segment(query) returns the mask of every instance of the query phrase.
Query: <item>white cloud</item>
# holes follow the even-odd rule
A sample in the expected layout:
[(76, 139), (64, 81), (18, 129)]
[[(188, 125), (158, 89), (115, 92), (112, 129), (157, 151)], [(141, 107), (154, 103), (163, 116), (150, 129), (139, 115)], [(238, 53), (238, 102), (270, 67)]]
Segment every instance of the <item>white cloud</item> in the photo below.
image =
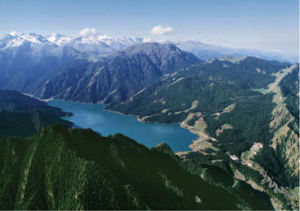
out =
[(86, 35), (90, 35), (99, 33), (99, 31), (94, 28), (88, 27), (83, 29), (78, 33), (83, 36)]
[(163, 27), (165, 26), (156, 25), (158, 26), (154, 26), (151, 30), (150, 33), (153, 35), (164, 35), (169, 34), (174, 32), (173, 28), (169, 26)]

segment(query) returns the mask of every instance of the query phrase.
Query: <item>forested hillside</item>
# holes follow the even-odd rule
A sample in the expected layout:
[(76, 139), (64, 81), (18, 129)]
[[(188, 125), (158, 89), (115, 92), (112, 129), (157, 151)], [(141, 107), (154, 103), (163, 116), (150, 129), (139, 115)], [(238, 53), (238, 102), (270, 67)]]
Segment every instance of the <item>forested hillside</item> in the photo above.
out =
[(30, 136), (46, 126), (55, 123), (59, 123), (70, 127), (73, 124), (60, 118), (66, 115), (71, 115), (59, 109), (48, 105), (44, 102), (38, 100), (22, 94), (20, 92), (0, 89), (0, 137), (11, 136), (21, 136), (23, 137)]
[[(196, 64), (172, 75), (167, 75), (159, 82), (141, 91), (136, 95), (121, 104), (109, 104), (106, 109), (115, 110), (127, 114), (136, 114), (141, 121), (150, 122), (170, 123), (177, 122), (200, 137), (190, 146), (194, 151), (202, 153), (211, 164), (218, 160), (225, 162), (235, 173), (235, 177), (246, 181), (253, 186), (269, 193), (278, 209), (298, 206), (296, 195), (298, 193), (299, 167), (297, 163), (299, 151), (297, 146), (299, 137), (297, 107), (299, 99), (298, 91), (298, 65), (293, 65), (271, 61), (266, 61), (251, 57), (247, 57), (239, 59), (231, 59), (227, 58), (212, 60), (208, 62)], [(199, 159), (199, 155), (192, 158)], [(188, 156), (184, 152), (182, 156)]]
[[(0, 170), (1, 174), (0, 179), (1, 190), (0, 195), (0, 208), (6, 209), (147, 209), (270, 209), (271, 205), (265, 195), (251, 189), (247, 185), (234, 182), (226, 173), (219, 169), (222, 179), (212, 178), (206, 169), (205, 178), (211, 182), (205, 182), (197, 174), (193, 175), (184, 170), (186, 168), (167, 146), (160, 146), (150, 150), (127, 137), (120, 135), (103, 137), (88, 129), (70, 129), (57, 125), (43, 129), (40, 133), (26, 139), (10, 138), (0, 140), (0, 157), (1, 161)], [(215, 203), (216, 198), (223, 199)], [(198, 172), (202, 168), (197, 167)]]

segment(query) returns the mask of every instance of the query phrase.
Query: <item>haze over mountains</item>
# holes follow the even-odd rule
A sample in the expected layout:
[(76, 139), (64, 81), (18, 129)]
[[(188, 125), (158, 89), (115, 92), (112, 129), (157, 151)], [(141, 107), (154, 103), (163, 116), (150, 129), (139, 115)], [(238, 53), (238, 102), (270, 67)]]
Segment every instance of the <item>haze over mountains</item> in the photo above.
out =
[(279, 53), (265, 52), (253, 49), (240, 49), (228, 48), (221, 46), (203, 43), (198, 41), (185, 40), (179, 41), (155, 40), (148, 38), (133, 37), (114, 38), (101, 33), (93, 28), (85, 28), (77, 34), (67, 36), (65, 35), (52, 33), (52, 35), (44, 36), (34, 33), (18, 33), (13, 31), (8, 34), (4, 35), (0, 38), (0, 51), (12, 51), (16, 54), (17, 49), (21, 47), (28, 50), (31, 49), (31, 56), (38, 58), (45, 56), (61, 56), (68, 52), (74, 56), (74, 54), (79, 58), (86, 58), (92, 61), (97, 61), (100, 56), (105, 56), (116, 51), (123, 50), (129, 46), (136, 44), (147, 42), (173, 43), (181, 49), (192, 53), (200, 59), (205, 60), (217, 57), (231, 56), (235, 57), (246, 56), (253, 56), (264, 59), (273, 60), (277, 60), (293, 62), (297, 62), (299, 58), (284, 56)]

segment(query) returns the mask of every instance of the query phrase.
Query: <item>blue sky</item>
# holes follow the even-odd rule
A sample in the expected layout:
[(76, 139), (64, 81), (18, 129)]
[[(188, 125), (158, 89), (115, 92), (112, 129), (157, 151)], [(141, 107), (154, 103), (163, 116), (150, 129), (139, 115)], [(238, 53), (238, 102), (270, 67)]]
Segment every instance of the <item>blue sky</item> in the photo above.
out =
[[(171, 40), (182, 39), (192, 39), (232, 47), (254, 48), (268, 51), (272, 50), (287, 54), (295, 55), (298, 51), (299, 39), (299, 9), (298, 0), (50, 0), (0, 0), (0, 34), (4, 34), (14, 30), (18, 32), (33, 32), (43, 34), (57, 33), (70, 34), (78, 33), (84, 27), (94, 27), (103, 33), (114, 37), (129, 36), (151, 37), (157, 39), (167, 39)], [(160, 30), (167, 26), (173, 32), (162, 35), (158, 32), (155, 36), (149, 32), (155, 26), (161, 26)]]

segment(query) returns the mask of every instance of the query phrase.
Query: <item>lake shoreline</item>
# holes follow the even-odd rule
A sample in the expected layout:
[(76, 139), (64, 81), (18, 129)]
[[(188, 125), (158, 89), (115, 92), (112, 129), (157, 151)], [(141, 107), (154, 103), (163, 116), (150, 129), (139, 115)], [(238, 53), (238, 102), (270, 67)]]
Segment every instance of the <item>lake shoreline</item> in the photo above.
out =
[[(197, 136), (197, 138), (191, 141), (193, 142), (199, 140), (200, 136), (200, 134), (194, 130), (189, 129), (188, 127), (184, 127), (184, 125), (182, 125), (182, 122), (170, 123), (164, 123), (152, 121), (145, 121), (137, 115), (131, 114), (125, 114), (121, 112), (113, 110), (106, 108), (106, 104), (105, 104), (100, 101), (96, 103), (90, 103), (78, 101), (61, 99), (52, 97), (47, 99), (42, 99), (32, 94), (27, 93), (23, 93), (23, 94), (31, 97), (46, 103), (49, 104), (51, 101), (58, 100), (62, 101), (67, 102), (79, 103), (89, 105), (95, 105), (100, 104), (104, 106), (103, 109), (105, 111), (117, 114), (123, 116), (127, 116), (136, 117), (137, 121), (138, 121), (144, 124), (148, 124), (167, 125), (179, 125), (180, 128), (184, 129)], [(189, 150), (182, 151), (182, 152), (186, 152), (193, 151), (189, 144), (188, 146)], [(82, 128), (73, 122), (72, 122), (75, 127)], [(70, 117), (66, 115), (65, 117)], [(71, 117), (73, 114), (72, 112), (72, 114)]]
[(141, 144), (145, 145), (146, 147), (151, 148), (162, 142), (166, 143), (171, 147), (174, 152), (184, 152), (191, 151), (189, 145), (193, 143), (193, 141), (197, 139), (197, 135), (185, 128), (181, 127), (179, 123), (173, 123), (169, 124), (152, 122), (146, 122), (137, 116), (125, 114), (117, 111), (113, 111), (105, 108), (105, 104), (101, 103), (84, 103), (73, 101), (54, 99), (47, 104), (57, 107), (64, 111), (73, 113), (72, 117), (64, 117), (73, 123), (78, 127), (83, 128), (89, 128), (104, 135), (119, 133), (121, 133), (136, 140)]
[[(193, 143), (198, 141), (202, 139), (199, 137), (203, 134), (202, 133), (197, 131), (198, 130), (192, 129), (189, 127), (185, 126), (183, 120), (182, 122), (170, 123), (162, 123), (153, 121), (151, 122), (144, 121), (143, 119), (136, 115), (132, 114), (125, 114), (117, 111), (111, 110), (104, 108), (105, 111), (116, 113), (123, 116), (135, 116), (139, 122), (146, 124), (150, 123), (150, 124), (167, 125), (173, 125), (171, 124), (179, 125), (180, 127), (180, 128), (188, 130), (191, 133), (197, 136), (197, 138), (191, 141), (193, 142), (189, 145), (188, 146), (189, 150), (184, 151), (176, 152), (176, 154), (179, 153), (185, 153), (194, 151), (192, 147), (191, 147)], [(103, 105), (105, 105), (104, 103)]]

